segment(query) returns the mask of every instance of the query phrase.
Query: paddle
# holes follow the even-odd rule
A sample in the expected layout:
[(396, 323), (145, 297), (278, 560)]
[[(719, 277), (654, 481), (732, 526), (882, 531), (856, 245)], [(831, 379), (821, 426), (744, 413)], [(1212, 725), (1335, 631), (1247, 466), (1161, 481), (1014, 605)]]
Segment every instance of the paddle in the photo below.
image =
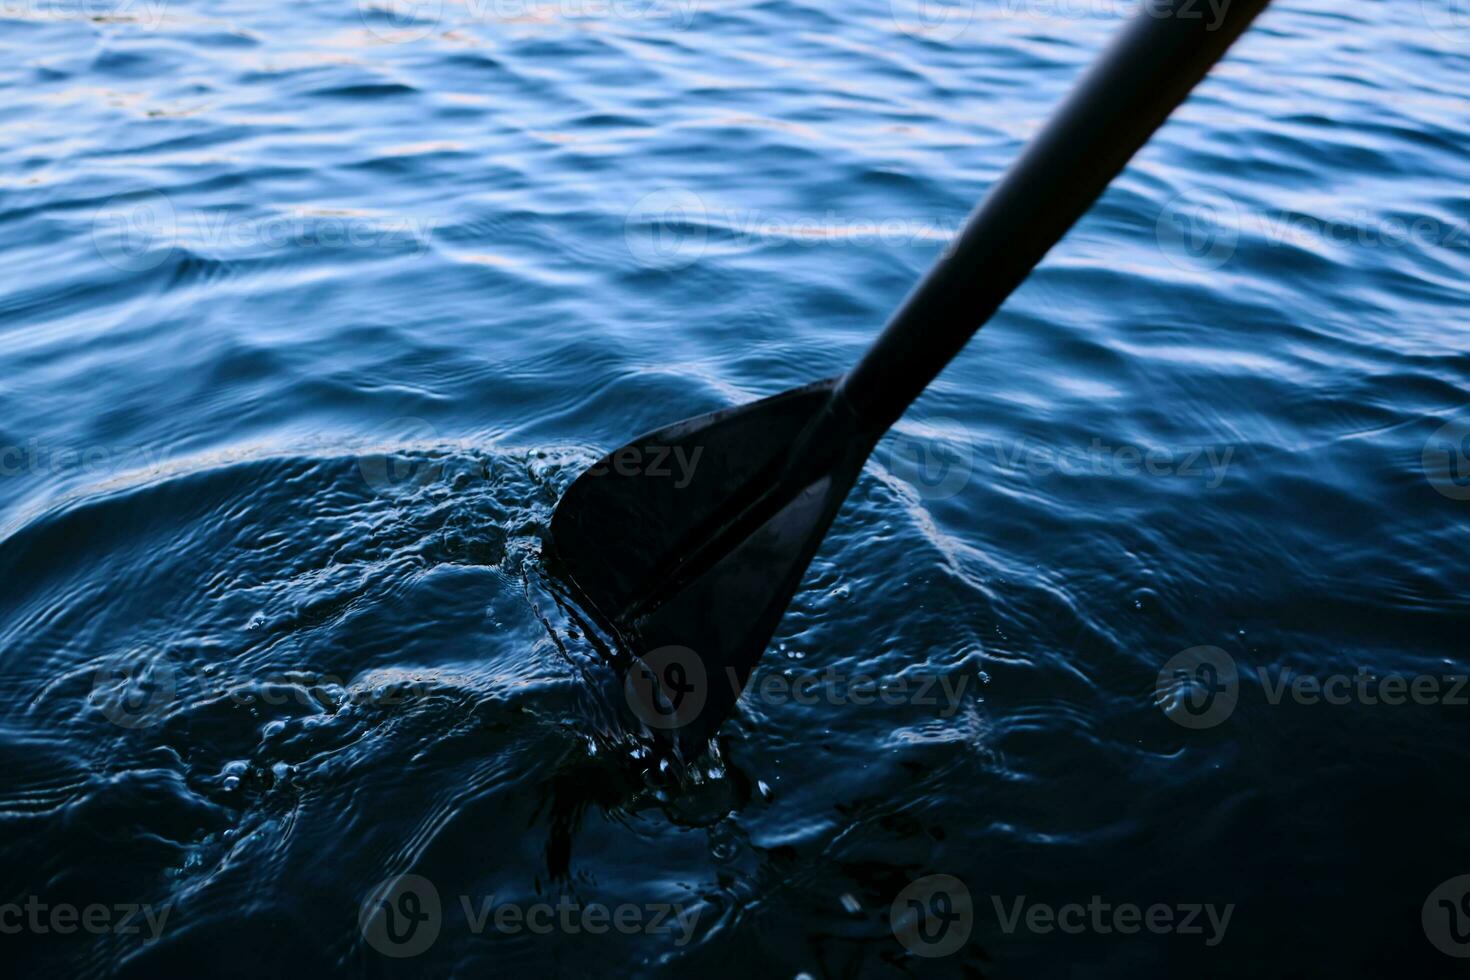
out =
[(621, 642), (627, 703), (649, 729), (666, 734), (686, 759), (698, 754), (733, 707), (836, 513), (876, 442), (1078, 218), (1265, 5), (1265, 0), (1228, 0), (1223, 12), (1198, 0), (1144, 0), (1143, 10), (1098, 60), (968, 221), (960, 236), (911, 294), (861, 361), (845, 375), (658, 429), (609, 454), (568, 487), (550, 522), (555, 568)]

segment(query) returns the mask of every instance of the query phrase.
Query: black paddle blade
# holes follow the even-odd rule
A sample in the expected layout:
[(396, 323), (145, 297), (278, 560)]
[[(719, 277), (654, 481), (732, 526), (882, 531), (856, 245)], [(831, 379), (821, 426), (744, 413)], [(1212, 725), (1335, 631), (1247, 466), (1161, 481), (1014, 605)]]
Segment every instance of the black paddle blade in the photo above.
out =
[(570, 485), (552, 517), (551, 534), (560, 573), (632, 655), (622, 664), (624, 697), (633, 716), (651, 731), (668, 737), (686, 759), (698, 754), (734, 705), (871, 448), (871, 440), (834, 421), (829, 406), (835, 380), (826, 380), (743, 406), (689, 419), (650, 433), (606, 456)]

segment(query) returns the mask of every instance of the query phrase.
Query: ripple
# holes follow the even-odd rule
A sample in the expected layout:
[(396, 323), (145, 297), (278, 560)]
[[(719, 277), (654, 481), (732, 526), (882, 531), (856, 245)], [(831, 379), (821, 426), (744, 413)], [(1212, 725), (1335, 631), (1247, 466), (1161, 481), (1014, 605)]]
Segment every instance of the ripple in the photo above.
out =
[[(682, 7), (419, 5), (413, 10), (219, 1), (188, 12), (142, 6), (88, 21), (62, 5), (5, 12), (0, 207), (13, 272), (0, 298), (0, 877), (51, 901), (172, 903), (163, 941), (145, 947), (116, 935), (39, 946), (31, 962), (72, 975), (191, 973), (228, 955), (258, 971), (380, 973), (386, 963), (353, 925), (372, 889), (404, 872), (434, 880), (449, 911), (422, 970), (846, 976), (911, 969), (886, 922), (890, 903), (917, 876), (952, 872), (984, 895), (1224, 898), (1242, 909), (1213, 967), (1307, 974), (1402, 971), (1425, 946), (1414, 916), (1459, 832), (1452, 711), (1269, 703), (1258, 670), (1462, 673), (1464, 505), (1446, 479), (1470, 381), (1464, 346), (1464, 52), (1414, 3), (1353, 8), (1280, 0), (877, 449), (765, 658), (757, 683), (700, 769), (670, 775), (620, 723), (606, 648), (540, 563), (547, 516), (571, 474), (633, 433), (842, 371), (858, 355), (1117, 23), (1066, 4), (980, 5), (969, 23), (937, 31), (935, 4), (745, 0)], [(694, 938), (474, 933), (458, 901), (674, 902), (699, 911)], [(1159, 709), (1156, 681), (1169, 656), (1200, 644), (1224, 649), (1242, 670), (1240, 706), (1224, 725), (1190, 732)], [(955, 972), (1053, 975), (1060, 946), (977, 929)], [(1067, 970), (1145, 975), (1185, 945), (1096, 946), (1069, 935)], [(167, 197), (177, 229), (106, 224), (152, 194)], [(704, 213), (636, 219), (642, 201), (673, 190), (698, 197)], [(852, 696), (855, 676), (912, 685), (894, 704)], [(1398, 842), (1391, 862), (1344, 861), (1383, 839)], [(1301, 938), (1347, 931), (1363, 941), (1323, 949)], [(1423, 220), (1438, 236), (1392, 238), (1395, 225)], [(788, 693), (830, 676), (814, 705)]]

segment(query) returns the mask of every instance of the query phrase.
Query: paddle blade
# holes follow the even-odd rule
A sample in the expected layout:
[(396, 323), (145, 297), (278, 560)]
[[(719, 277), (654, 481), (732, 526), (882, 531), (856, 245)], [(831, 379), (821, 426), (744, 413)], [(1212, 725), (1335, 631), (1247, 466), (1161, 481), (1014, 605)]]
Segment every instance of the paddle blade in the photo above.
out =
[(860, 438), (823, 440), (822, 463), (792, 459), (793, 449), (825, 411), (835, 382), (830, 379), (744, 406), (690, 419), (650, 433), (607, 455), (569, 487), (552, 518), (551, 532), (558, 569), (633, 655), (625, 669), (624, 695), (634, 716), (650, 729), (670, 736), (686, 758), (697, 753), (732, 708), (868, 453), (870, 442)]

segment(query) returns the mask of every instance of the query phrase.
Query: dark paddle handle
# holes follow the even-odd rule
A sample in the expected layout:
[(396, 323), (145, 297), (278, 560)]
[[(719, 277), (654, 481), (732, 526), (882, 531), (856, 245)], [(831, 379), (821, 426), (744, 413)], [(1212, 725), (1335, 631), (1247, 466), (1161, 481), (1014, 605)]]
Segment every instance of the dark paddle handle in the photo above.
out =
[(1142, 11), (1098, 60), (1019, 159), (987, 195), (950, 248), (913, 291), (866, 355), (843, 379), (838, 390), (867, 430), (880, 433), (894, 422), (1068, 230), (1265, 5), (1266, 0), (1225, 0), (1224, 9), (1200, 0), (1145, 0)]

